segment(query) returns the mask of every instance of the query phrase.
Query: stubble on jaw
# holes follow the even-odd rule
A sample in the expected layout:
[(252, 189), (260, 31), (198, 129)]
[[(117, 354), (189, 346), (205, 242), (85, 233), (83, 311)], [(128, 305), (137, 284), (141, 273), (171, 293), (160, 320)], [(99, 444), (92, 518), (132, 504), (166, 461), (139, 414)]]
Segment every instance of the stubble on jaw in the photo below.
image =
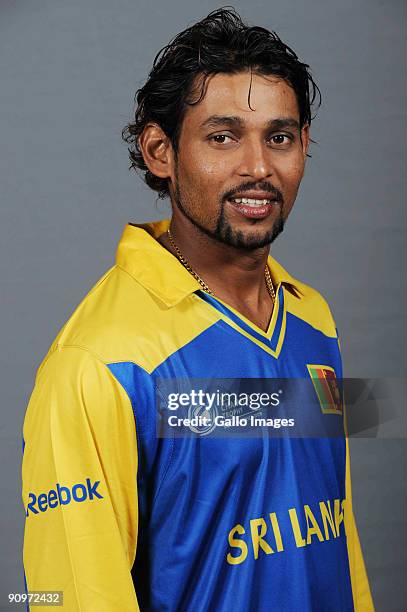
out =
[(279, 206), (279, 215), (275, 221), (271, 230), (262, 236), (254, 235), (248, 237), (240, 230), (235, 230), (228, 221), (225, 214), (225, 202), (221, 202), (219, 215), (214, 230), (210, 230), (201, 224), (195, 219), (191, 215), (184, 204), (179, 185), (178, 169), (176, 164), (175, 173), (176, 182), (174, 190), (174, 200), (175, 204), (180, 211), (195, 227), (208, 236), (224, 244), (240, 249), (249, 251), (264, 247), (272, 244), (278, 236), (284, 230), (285, 221), (283, 217), (282, 202), (276, 202), (274, 206)]

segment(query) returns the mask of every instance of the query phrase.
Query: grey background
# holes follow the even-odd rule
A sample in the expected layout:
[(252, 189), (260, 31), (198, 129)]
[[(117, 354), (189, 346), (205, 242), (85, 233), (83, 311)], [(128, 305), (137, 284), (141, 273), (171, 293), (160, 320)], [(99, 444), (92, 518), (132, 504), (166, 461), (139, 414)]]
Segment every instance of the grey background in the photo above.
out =
[[(142, 84), (156, 52), (171, 36), (220, 5), (211, 1), (79, 0), (0, 0), (0, 184), (1, 188), (0, 249), (1, 287), (1, 383), (0, 468), (1, 480), (0, 513), (2, 540), (0, 566), (0, 609), (8, 610), (7, 593), (23, 591), (21, 549), (24, 515), (20, 498), (21, 428), (25, 407), (31, 392), (35, 371), (63, 322), (100, 275), (113, 263), (116, 246), (126, 222), (164, 218), (170, 209), (163, 203), (156, 204), (154, 196), (128, 168), (126, 145), (121, 142), (120, 131), (132, 114), (134, 90)], [(323, 95), (323, 105), (311, 129), (316, 140), (296, 204), (285, 231), (273, 247), (273, 253), (291, 273), (320, 290), (331, 305), (341, 335), (346, 377), (406, 377), (406, 276), (404, 272), (406, 219), (406, 51), (407, 3), (403, 0), (275, 0), (266, 2), (234, 3), (244, 18), (277, 31), (312, 68)], [(407, 599), (406, 562), (406, 440), (353, 439), (352, 444), (354, 502), (362, 544), (377, 610), (404, 610)]]

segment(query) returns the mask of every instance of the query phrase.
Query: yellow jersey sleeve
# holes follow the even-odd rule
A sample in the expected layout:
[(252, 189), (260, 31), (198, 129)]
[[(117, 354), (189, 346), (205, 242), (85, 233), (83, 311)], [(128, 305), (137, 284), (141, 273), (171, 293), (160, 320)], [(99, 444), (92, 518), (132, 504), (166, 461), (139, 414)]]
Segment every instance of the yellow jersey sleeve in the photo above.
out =
[(138, 521), (137, 486), (137, 443), (134, 416), (129, 398), (104, 363), (85, 349), (74, 347), (56, 347), (39, 369), (24, 421), (24, 448), (22, 474), (24, 507), (26, 511), (23, 558), (28, 591), (63, 591), (64, 611), (113, 612), (139, 611), (131, 574), (136, 552)]

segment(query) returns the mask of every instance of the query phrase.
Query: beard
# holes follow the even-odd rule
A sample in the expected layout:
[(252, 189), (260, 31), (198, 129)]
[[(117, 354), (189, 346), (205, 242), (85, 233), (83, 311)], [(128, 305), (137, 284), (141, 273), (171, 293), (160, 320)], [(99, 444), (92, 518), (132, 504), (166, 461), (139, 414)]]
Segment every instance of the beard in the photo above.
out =
[(177, 207), (188, 220), (197, 228), (210, 237), (215, 239), (219, 242), (240, 249), (251, 251), (271, 244), (283, 230), (285, 222), (282, 209), (282, 197), (279, 193), (279, 201), (275, 202), (274, 206), (278, 206), (279, 210), (279, 214), (274, 223), (272, 228), (266, 232), (259, 232), (250, 235), (246, 235), (240, 230), (234, 229), (225, 215), (225, 209), (226, 197), (222, 200), (215, 227), (213, 230), (205, 226), (197, 219), (193, 216), (185, 203), (189, 199), (183, 196), (181, 191), (177, 168), (176, 166), (175, 173), (176, 183), (174, 187), (174, 200)]

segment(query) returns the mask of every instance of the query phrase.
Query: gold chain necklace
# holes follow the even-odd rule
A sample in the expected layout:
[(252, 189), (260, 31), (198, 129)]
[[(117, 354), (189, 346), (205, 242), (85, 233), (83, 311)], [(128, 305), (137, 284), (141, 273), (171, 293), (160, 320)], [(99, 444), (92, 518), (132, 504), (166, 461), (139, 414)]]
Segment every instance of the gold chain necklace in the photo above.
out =
[[(213, 295), (212, 291), (202, 278), (195, 272), (186, 259), (182, 254), (179, 248), (175, 242), (171, 233), (170, 229), (168, 227), (167, 233), (170, 243), (176, 253), (178, 258), (184, 266), (194, 277), (197, 280), (204, 291), (211, 295)], [(274, 304), (276, 298), (274, 289), (269, 269), (267, 263), (264, 272), (267, 289), (271, 298)]]

